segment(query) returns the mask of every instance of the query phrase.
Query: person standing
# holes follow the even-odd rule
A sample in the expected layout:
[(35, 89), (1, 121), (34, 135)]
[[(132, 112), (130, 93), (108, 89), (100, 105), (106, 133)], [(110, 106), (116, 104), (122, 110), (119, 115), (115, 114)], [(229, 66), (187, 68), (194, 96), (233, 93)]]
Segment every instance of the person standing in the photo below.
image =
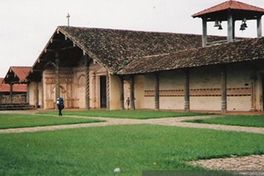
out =
[(64, 100), (61, 96), (60, 98), (58, 98), (56, 103), (59, 111), (59, 116), (62, 116), (62, 109), (64, 109)]
[(127, 105), (127, 109), (129, 109), (130, 103), (130, 98), (128, 97), (126, 101)]

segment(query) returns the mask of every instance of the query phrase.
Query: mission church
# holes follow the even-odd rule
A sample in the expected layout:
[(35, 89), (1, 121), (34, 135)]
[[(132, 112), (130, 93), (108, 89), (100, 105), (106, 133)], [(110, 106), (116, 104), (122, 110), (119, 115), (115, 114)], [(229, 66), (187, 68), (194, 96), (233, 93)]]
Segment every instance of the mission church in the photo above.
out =
[[(264, 13), (264, 9), (234, 0), (230, 0), (197, 13), (191, 17), (202, 19), (203, 35), (135, 31), (64, 26), (57, 27), (57, 28), (33, 65), (25, 80), (28, 85), (28, 102), (32, 105), (46, 109), (54, 109), (56, 100), (59, 96), (64, 98), (66, 108), (95, 109), (129, 109), (181, 110), (188, 111), (193, 110), (220, 111), (224, 114), (228, 111), (264, 111), (264, 39), (262, 35), (262, 29), (261, 18)], [(239, 27), (244, 31), (247, 27), (246, 20), (255, 20), (257, 28), (257, 38), (235, 38), (235, 28)], [(227, 37), (213, 36), (207, 36), (207, 26), (208, 22), (214, 22), (216, 27), (221, 28), (221, 23), (227, 21)], [(241, 26), (234, 26), (236, 21), (242, 21)], [(129, 108), (126, 102), (130, 99)]]

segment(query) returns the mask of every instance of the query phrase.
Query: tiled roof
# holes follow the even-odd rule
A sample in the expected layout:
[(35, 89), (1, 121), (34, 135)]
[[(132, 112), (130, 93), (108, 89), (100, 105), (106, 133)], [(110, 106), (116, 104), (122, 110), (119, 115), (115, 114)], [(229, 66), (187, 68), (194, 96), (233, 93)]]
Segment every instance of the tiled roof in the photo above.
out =
[[(59, 26), (50, 40), (65, 42), (64, 47), (68, 48), (72, 43), (77, 46), (78, 50), (75, 49), (67, 51), (62, 57), (64, 62), (71, 62), (69, 59), (79, 60), (80, 62), (83, 55), (82, 50), (97, 62), (113, 74), (121, 74), (119, 75), (149, 73), (153, 72), (170, 70), (193, 67), (227, 63), (233, 63), (263, 59), (264, 51), (264, 38), (242, 40), (237, 42), (220, 44), (213, 46), (203, 48), (201, 47), (202, 39), (201, 35), (166, 33), (119, 30), (91, 28), (71, 27)], [(48, 53), (42, 52), (42, 53), (33, 66), (33, 70), (43, 70), (50, 60), (54, 63), (54, 53)], [(45, 49), (51, 49), (58, 46), (55, 42), (48, 42)], [(221, 40), (226, 39), (226, 37), (214, 37), (210, 36), (210, 41)], [(38, 77), (41, 77), (41, 73), (37, 72)], [(35, 71), (29, 73), (34, 75)], [(66, 59), (67, 55), (71, 56)]]
[[(143, 57), (151, 55), (161, 55), (169, 53), (173, 53), (177, 52), (191, 49), (201, 47), (202, 41), (201, 35), (183, 34), (152, 32), (133, 31), (125, 30), (102, 29), (94, 28), (68, 27), (64, 26), (59, 26), (58, 30), (70, 39), (79, 47), (87, 53), (92, 58), (98, 62), (113, 73), (116, 73), (131, 62), (135, 60), (139, 60)], [(225, 39), (224, 37), (209, 37), (209, 40), (220, 40)]]
[(10, 83), (11, 81), (14, 82), (14, 81), (18, 83), (22, 83), (25, 82), (25, 79), (28, 74), (28, 73), (31, 69), (31, 67), (19, 66), (11, 66), (8, 71), (4, 79), (5, 84), (6, 83)]
[(118, 74), (135, 74), (160, 71), (171, 70), (175, 69), (196, 67), (210, 65), (241, 62), (250, 61), (261, 59), (264, 59), (264, 38), (258, 38), (254, 39), (247, 40), (208, 47), (202, 48), (192, 49), (175, 53), (160, 55), (146, 56), (141, 59), (135, 59), (122, 70), (119, 71)]
[[(13, 92), (23, 92), (23, 93), (27, 92), (27, 85), (25, 84), (14, 84), (13, 87)], [(0, 92), (3, 93), (9, 93), (10, 91), (10, 85), (8, 84), (3, 84), (3, 82), (4, 78), (0, 78)]]
[(251, 11), (258, 12), (264, 14), (264, 9), (262, 8), (251, 5), (241, 2), (233, 0), (229, 0), (227, 1), (212, 7), (204, 10), (200, 12), (193, 14), (192, 17), (200, 17), (205, 15), (208, 14), (221, 11), (230, 10), (236, 10)]
[(32, 67), (23, 67), (15, 66), (11, 66), (10, 68), (17, 76), (17, 78), (18, 76), (20, 80), (24, 80), (26, 77), (31, 68)]

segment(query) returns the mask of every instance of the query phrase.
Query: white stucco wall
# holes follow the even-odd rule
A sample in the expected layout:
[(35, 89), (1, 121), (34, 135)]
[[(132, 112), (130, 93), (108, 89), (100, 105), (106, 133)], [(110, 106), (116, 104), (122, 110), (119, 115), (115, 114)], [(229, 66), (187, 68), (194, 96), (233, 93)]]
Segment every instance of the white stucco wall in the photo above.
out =
[[(209, 67), (191, 68), (189, 77), (190, 81), (190, 110), (221, 110), (221, 70), (219, 66), (207, 66)], [(246, 66), (248, 64), (234, 64), (226, 66), (227, 78), (227, 110), (238, 111), (249, 111), (251, 108), (251, 87), (250, 76), (252, 69)], [(182, 69), (177, 71), (168, 71), (160, 73), (160, 109), (167, 109), (184, 110), (184, 93), (185, 75)], [(145, 109), (154, 109), (155, 105), (154, 96), (155, 82), (155, 78), (154, 74), (145, 74), (145, 91), (150, 91), (151, 93), (145, 92)], [(181, 93), (177, 92), (181, 90)]]
[[(165, 109), (169, 110), (173, 109), (175, 110), (179, 110), (184, 108), (184, 97), (182, 96), (169, 96), (161, 92), (164, 91), (179, 90), (183, 90), (184, 88), (184, 72), (179, 70), (173, 70), (175, 71), (171, 71), (161, 72), (159, 76), (160, 84), (159, 88), (160, 90), (160, 109)], [(154, 91), (155, 89), (155, 78), (154, 74), (148, 74), (144, 76), (145, 78), (145, 90), (150, 90)], [(155, 107), (155, 103), (154, 96), (149, 97), (147, 96), (146, 95), (144, 99), (145, 103), (145, 108), (148, 109), (154, 109)]]

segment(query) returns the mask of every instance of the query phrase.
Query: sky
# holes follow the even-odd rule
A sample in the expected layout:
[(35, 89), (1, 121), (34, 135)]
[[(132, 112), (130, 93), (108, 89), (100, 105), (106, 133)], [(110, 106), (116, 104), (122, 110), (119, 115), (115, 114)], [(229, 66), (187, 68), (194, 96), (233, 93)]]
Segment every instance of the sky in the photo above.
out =
[[(0, 77), (5, 77), (10, 66), (32, 66), (58, 26), (67, 25), (67, 14), (69, 13), (70, 17), (69, 22), (70, 26), (97, 28), (124, 29), (130, 30), (167, 32), (193, 34), (202, 34), (202, 20), (199, 18), (191, 18), (194, 13), (199, 12), (205, 9), (224, 2), (226, 0), (0, 0)], [(241, 22), (236, 22), (236, 36), (243, 37), (256, 37), (257, 33), (255, 21), (247, 21), (248, 29), (242, 32), (239, 29)], [(214, 23), (208, 23), (208, 35), (218, 35), (227, 36), (226, 23), (223, 23), (224, 30), (220, 31), (213, 27)], [(239, 0), (239, 1), (264, 8), (264, 0)], [(262, 17), (262, 27), (264, 31), (264, 17)]]

